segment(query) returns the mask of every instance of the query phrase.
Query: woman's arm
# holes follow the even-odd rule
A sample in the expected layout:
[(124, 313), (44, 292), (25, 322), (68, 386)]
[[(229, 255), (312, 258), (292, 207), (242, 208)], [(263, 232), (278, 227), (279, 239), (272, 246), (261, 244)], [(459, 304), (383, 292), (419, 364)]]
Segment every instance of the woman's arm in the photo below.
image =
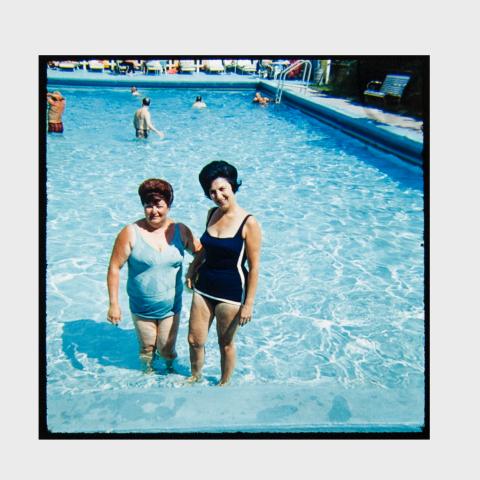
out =
[(183, 224), (179, 224), (182, 237), (182, 241), (187, 251), (194, 256), (193, 260), (190, 264), (187, 271), (186, 276), (186, 284), (189, 289), (192, 289), (194, 281), (194, 278), (198, 269), (204, 258), (204, 251), (202, 250), (202, 246), (199, 240), (194, 236), (189, 228)]
[(199, 240), (194, 236), (189, 227), (183, 224), (184, 223), (179, 223), (180, 230), (183, 243), (186, 250), (192, 255), (194, 255), (202, 249), (202, 246)]
[(258, 282), (260, 257), (261, 239), (261, 229), (254, 217), (249, 217), (245, 225), (245, 239), (247, 259), (249, 270), (248, 278), (246, 288), (246, 297), (240, 309), (240, 317), (239, 324), (242, 326), (250, 321), (253, 313), (253, 306)]
[(132, 227), (126, 226), (119, 234), (116, 239), (112, 252), (108, 269), (107, 277), (107, 281), (109, 300), (109, 307), (106, 319), (116, 326), (121, 320), (121, 311), (119, 306), (118, 297), (120, 270), (131, 254), (131, 235), (130, 228)]

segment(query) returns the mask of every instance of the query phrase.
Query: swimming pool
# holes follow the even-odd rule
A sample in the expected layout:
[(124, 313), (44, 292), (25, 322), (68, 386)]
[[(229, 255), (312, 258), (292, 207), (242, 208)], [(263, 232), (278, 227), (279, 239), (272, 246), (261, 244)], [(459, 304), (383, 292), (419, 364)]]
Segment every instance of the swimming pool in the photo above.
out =
[[(153, 135), (146, 141), (134, 139), (132, 116), (140, 101), (125, 88), (62, 87), (67, 104), (64, 135), (47, 137), (47, 421), (51, 432), (189, 432), (416, 431), (424, 422), (424, 319), (423, 172), (332, 128), (284, 104), (261, 107), (251, 103), (252, 91), (142, 89), (150, 98), (153, 123), (167, 134), (164, 141)], [(117, 330), (107, 322), (106, 269), (115, 236), (122, 227), (143, 215), (136, 191), (140, 182), (149, 177), (163, 177), (172, 183), (176, 193), (170, 216), (189, 225), (198, 237), (202, 234), (209, 203), (196, 180), (203, 165), (219, 158), (236, 165), (243, 183), (237, 195), (239, 203), (257, 217), (263, 228), (261, 271), (253, 322), (237, 333), (237, 367), (228, 389), (213, 388), (219, 377), (219, 356), (214, 330), (208, 338), (204, 383), (188, 388), (181, 383), (189, 371), (188, 345), (186, 341), (190, 294), (185, 292), (177, 350), (179, 356), (175, 374), (168, 374), (159, 361), (155, 375), (142, 375), (137, 357), (137, 345), (125, 290), (127, 270), (121, 272), (120, 301), (125, 320)], [(196, 95), (202, 95), (209, 108), (203, 112), (189, 109)]]

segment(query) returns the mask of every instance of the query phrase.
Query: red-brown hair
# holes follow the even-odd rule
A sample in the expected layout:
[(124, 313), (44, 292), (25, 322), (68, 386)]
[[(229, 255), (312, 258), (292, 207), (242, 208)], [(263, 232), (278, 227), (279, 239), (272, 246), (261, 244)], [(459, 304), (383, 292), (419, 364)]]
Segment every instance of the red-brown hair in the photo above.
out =
[(153, 200), (163, 199), (167, 204), (169, 208), (173, 202), (174, 196), (173, 189), (170, 183), (164, 180), (152, 178), (153, 179), (148, 179), (141, 183), (138, 190), (139, 195), (143, 204), (147, 203)]

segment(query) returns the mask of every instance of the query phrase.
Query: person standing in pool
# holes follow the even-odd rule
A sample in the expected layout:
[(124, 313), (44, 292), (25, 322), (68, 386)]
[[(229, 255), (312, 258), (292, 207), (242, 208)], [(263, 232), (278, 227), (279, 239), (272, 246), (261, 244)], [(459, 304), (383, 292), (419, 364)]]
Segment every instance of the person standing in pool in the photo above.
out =
[(140, 96), (140, 92), (138, 90), (136, 86), (132, 86), (131, 88), (131, 92), (132, 96)]
[(203, 101), (201, 96), (197, 96), (195, 101), (192, 105), (192, 108), (201, 109), (206, 108), (207, 106), (205, 102)]
[[(237, 204), (235, 194), (242, 183), (237, 181), (238, 174), (236, 168), (224, 161), (214, 161), (205, 166), (199, 174), (199, 180), (205, 195), (215, 203), (216, 207), (210, 209), (207, 215), (206, 229), (200, 240), (204, 249), (195, 258), (187, 273), (187, 286), (195, 287), (191, 307), (188, 338), (190, 350), (191, 372), (190, 382), (199, 381), (202, 376), (201, 372), (204, 364), (205, 346), (210, 326), (215, 316), (221, 359), (221, 371), (220, 386), (226, 385), (230, 379), (234, 369), (236, 356), (234, 340), (237, 329), (251, 321), (259, 273), (261, 237), (261, 229), (256, 219)], [(244, 266), (248, 262), (248, 271)]]
[(48, 133), (63, 133), (64, 129), (62, 120), (62, 116), (65, 110), (66, 104), (66, 100), (59, 91), (54, 91), (53, 93), (47, 92), (48, 114)]
[(149, 111), (150, 99), (146, 97), (142, 101), (142, 106), (135, 112), (133, 122), (135, 129), (137, 138), (147, 138), (149, 130), (153, 131), (158, 134), (162, 138), (164, 138), (164, 133), (156, 129), (153, 124), (151, 120), (151, 115)]
[(128, 273), (127, 290), (130, 308), (140, 347), (140, 358), (144, 365), (146, 371), (151, 371), (155, 352), (165, 359), (170, 369), (176, 356), (175, 347), (182, 304), (182, 265), (185, 249), (193, 255), (201, 249), (201, 244), (193, 235), (190, 229), (182, 223), (177, 223), (168, 216), (174, 198), (173, 187), (163, 179), (147, 179), (140, 185), (138, 191), (144, 210), (144, 217), (123, 228), (117, 236), (113, 249), (108, 269), (107, 281), (109, 298), (109, 307), (106, 319), (117, 326), (122, 317), (118, 297), (120, 270), (124, 264), (128, 262)]

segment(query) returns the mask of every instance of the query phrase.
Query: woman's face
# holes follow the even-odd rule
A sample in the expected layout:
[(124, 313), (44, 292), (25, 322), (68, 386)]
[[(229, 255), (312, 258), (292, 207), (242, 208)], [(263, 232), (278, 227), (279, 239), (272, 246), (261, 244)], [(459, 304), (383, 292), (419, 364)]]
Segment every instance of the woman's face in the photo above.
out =
[(231, 205), (231, 203), (235, 201), (234, 193), (231, 186), (229, 182), (224, 178), (219, 177), (212, 182), (209, 190), (209, 194), (211, 199), (218, 207), (222, 208), (226, 208)]
[(166, 220), (169, 212), (169, 208), (165, 200), (161, 199), (146, 203), (144, 205), (145, 218), (148, 224), (152, 226), (161, 226)]

